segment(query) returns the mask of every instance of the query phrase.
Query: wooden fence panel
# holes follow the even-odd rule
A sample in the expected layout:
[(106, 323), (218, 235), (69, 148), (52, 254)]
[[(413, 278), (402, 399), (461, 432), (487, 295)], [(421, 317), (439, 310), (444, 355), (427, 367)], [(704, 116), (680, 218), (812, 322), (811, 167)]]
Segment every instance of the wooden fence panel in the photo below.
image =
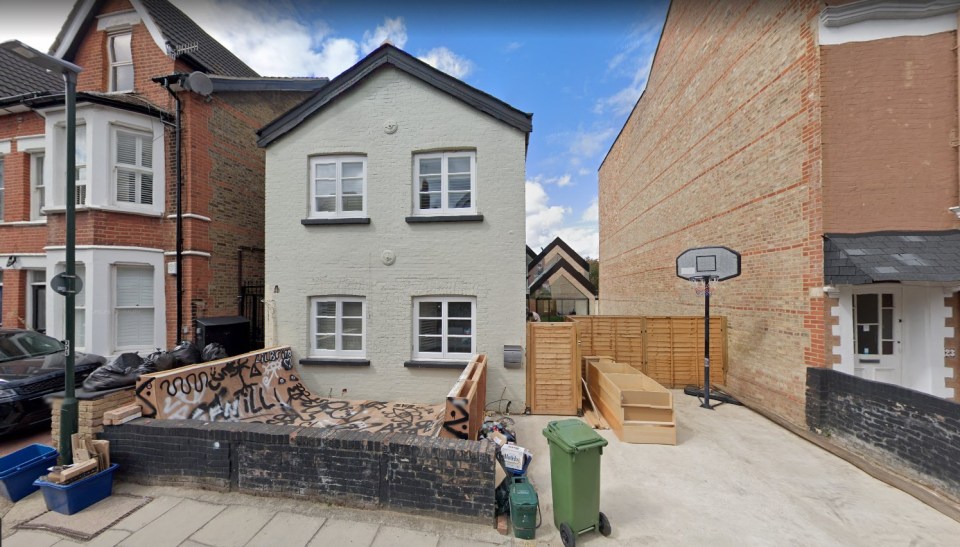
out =
[[(703, 317), (584, 316), (576, 316), (566, 318), (577, 325), (581, 355), (607, 356), (621, 363), (629, 364), (665, 387), (680, 388), (690, 385), (703, 386)], [(724, 383), (727, 359), (726, 348), (726, 318), (722, 317), (711, 317), (711, 383)]]
[(563, 323), (528, 323), (527, 342), (527, 404), (532, 414), (576, 415), (580, 408), (582, 393), (581, 389), (580, 358), (577, 341), (577, 325), (570, 322)]

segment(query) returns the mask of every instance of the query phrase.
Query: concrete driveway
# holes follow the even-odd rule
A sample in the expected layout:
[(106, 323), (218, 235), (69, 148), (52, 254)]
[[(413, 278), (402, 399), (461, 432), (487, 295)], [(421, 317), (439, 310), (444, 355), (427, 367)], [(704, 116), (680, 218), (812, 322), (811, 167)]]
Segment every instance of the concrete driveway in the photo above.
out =
[[(678, 424), (678, 446), (622, 444), (611, 430), (599, 432), (610, 441), (601, 459), (601, 509), (611, 521), (613, 532), (609, 539), (592, 532), (579, 537), (577, 545), (846, 545), (956, 545), (960, 524), (909, 495), (888, 485), (743, 407), (724, 405), (712, 410), (700, 409), (698, 400), (674, 390)], [(537, 533), (537, 540), (560, 546), (559, 534), (553, 524), (548, 446), (541, 431), (553, 417), (535, 416), (517, 418), (518, 443), (535, 453), (528, 472), (538, 491), (544, 521)]]

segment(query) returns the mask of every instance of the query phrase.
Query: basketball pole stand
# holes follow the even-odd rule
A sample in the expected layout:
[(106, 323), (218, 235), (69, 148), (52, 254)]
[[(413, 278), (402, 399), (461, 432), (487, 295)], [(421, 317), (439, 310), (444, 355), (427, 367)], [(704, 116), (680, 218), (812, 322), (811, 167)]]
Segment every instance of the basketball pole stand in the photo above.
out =
[(704, 296), (705, 300), (704, 323), (704, 398), (700, 408), (714, 409), (710, 402), (710, 291), (710, 277), (704, 277)]

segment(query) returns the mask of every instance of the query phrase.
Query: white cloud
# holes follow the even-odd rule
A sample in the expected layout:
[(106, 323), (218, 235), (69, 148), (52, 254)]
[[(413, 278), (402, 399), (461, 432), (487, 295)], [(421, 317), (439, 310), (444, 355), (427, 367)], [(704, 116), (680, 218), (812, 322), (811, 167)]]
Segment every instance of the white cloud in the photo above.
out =
[(572, 185), (572, 179), (570, 174), (566, 174), (556, 177), (546, 177), (542, 175), (538, 175), (531, 180), (541, 185), (555, 185), (559, 187), (566, 187)]
[(575, 158), (580, 159), (589, 159), (595, 156), (600, 152), (605, 150), (605, 146), (607, 142), (615, 133), (617, 129), (611, 128), (606, 128), (593, 131), (588, 131), (580, 129), (573, 133), (566, 136), (569, 140), (568, 149), (569, 153)]
[(430, 65), (459, 79), (465, 78), (473, 69), (473, 63), (469, 60), (454, 53), (446, 47), (441, 46), (433, 49), (418, 58)]
[(594, 197), (590, 205), (584, 212), (581, 217), (581, 221), (588, 222), (598, 222), (599, 216), (598, 197)]
[(618, 75), (629, 78), (629, 83), (614, 94), (596, 101), (593, 111), (598, 115), (611, 110), (615, 115), (624, 115), (630, 112), (645, 88), (654, 57), (656, 43), (663, 27), (658, 23), (647, 22), (636, 27), (631, 33), (621, 50), (608, 61), (608, 71), (614, 72)]
[(594, 173), (594, 171), (588, 168), (580, 168), (578, 171), (578, 175), (581, 176), (585, 176), (590, 175)]
[(572, 213), (572, 209), (557, 205), (551, 205), (545, 187), (535, 179), (526, 181), (526, 241), (531, 248), (538, 251), (556, 237), (560, 237), (579, 253), (585, 256), (595, 257), (599, 256), (599, 242), (598, 225), (596, 219), (590, 219), (590, 210), (595, 207), (596, 200), (583, 214), (580, 221), (571, 223), (568, 218)]
[(383, 25), (378, 26), (374, 31), (365, 31), (363, 36), (362, 51), (366, 54), (378, 48), (384, 41), (388, 41), (397, 48), (403, 48), (407, 41), (407, 35), (404, 20), (401, 16), (396, 18), (386, 18)]
[(386, 18), (382, 24), (363, 33), (362, 42), (347, 37), (337, 36), (324, 20), (309, 21), (298, 18), (295, 10), (287, 1), (269, 4), (255, 3), (246, 4), (215, 0), (199, 2), (187, 0), (172, 0), (175, 4), (223, 45), (259, 73), (266, 76), (320, 76), (332, 78), (357, 62), (362, 54), (369, 53), (387, 39), (400, 48), (406, 44), (407, 34), (403, 17)]
[(508, 53), (515, 51), (523, 47), (525, 43), (521, 42), (513, 41), (515, 42), (511, 42), (505, 46), (504, 51)]

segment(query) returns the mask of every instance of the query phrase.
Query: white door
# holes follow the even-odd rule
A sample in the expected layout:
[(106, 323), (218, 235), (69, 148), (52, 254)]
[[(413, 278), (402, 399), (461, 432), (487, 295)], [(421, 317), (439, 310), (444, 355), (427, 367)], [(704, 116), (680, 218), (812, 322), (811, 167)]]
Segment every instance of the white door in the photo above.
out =
[(901, 290), (897, 288), (874, 289), (877, 292), (858, 292), (853, 295), (853, 303), (855, 363), (855, 375), (867, 379), (896, 384), (901, 384), (901, 354), (900, 345), (901, 323), (900, 313), (901, 301)]

